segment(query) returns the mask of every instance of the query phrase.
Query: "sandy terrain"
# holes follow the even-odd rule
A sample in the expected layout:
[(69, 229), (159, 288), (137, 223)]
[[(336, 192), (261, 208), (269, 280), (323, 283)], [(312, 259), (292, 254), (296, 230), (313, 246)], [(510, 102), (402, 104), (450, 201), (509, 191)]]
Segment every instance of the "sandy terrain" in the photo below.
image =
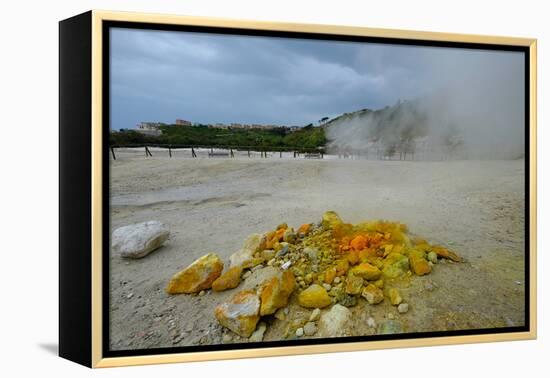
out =
[[(111, 274), (110, 343), (113, 350), (165, 347), (221, 343), (224, 331), (216, 322), (212, 311), (217, 304), (233, 295), (239, 288), (219, 293), (209, 292), (205, 295), (167, 295), (163, 290), (172, 275), (207, 252), (216, 252), (226, 261), (231, 254), (240, 248), (247, 235), (272, 229), (282, 221), (296, 227), (303, 223), (317, 222), (325, 211), (334, 210), (347, 222), (355, 223), (367, 219), (383, 219), (399, 221), (408, 225), (411, 233), (425, 237), (428, 241), (446, 245), (465, 258), (465, 263), (437, 264), (430, 275), (415, 278), (403, 284), (401, 291), (411, 310), (401, 315), (387, 302), (371, 307), (362, 300), (352, 309), (354, 316), (349, 335), (371, 335), (377, 331), (366, 326), (366, 318), (373, 317), (378, 323), (389, 316), (401, 321), (406, 332), (520, 326), (524, 321), (524, 164), (522, 160), (508, 161), (409, 162), (325, 159), (321, 160), (261, 158), (172, 158), (153, 152), (154, 158), (145, 158), (143, 154), (119, 152), (111, 167), (111, 228), (148, 220), (158, 220), (168, 224), (172, 235), (165, 246), (140, 260), (124, 260), (117, 256), (110, 256)], [(282, 338), (284, 323), (275, 319), (268, 327), (264, 340), (276, 340)], [(308, 316), (309, 311), (292, 304), (289, 312), (292, 318)]]

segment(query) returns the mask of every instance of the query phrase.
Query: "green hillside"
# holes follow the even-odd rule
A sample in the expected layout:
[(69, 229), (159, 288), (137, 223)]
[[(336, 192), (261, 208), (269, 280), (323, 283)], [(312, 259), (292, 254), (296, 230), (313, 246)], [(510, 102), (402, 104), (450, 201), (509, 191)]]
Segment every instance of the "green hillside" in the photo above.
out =
[(320, 127), (307, 126), (295, 131), (282, 127), (271, 129), (227, 129), (209, 128), (205, 126), (186, 126), (167, 125), (159, 127), (163, 134), (159, 136), (150, 136), (141, 134), (134, 130), (123, 130), (110, 133), (110, 146), (125, 146), (149, 144), (160, 145), (213, 146), (222, 146), (262, 148), (314, 149), (324, 147), (326, 140), (324, 130)]

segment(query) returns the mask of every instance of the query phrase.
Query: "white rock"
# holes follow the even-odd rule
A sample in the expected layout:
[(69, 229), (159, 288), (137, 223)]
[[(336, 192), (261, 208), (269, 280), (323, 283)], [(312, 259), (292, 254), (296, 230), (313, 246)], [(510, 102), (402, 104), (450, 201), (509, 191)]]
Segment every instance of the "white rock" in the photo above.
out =
[(230, 267), (239, 266), (243, 264), (245, 262), (253, 258), (253, 251), (246, 249), (240, 249), (231, 255), (229, 259), (230, 259)]
[(369, 317), (367, 320), (367, 325), (372, 328), (376, 328), (376, 324), (377, 326), (375, 319), (373, 317)]
[(237, 251), (230, 256), (230, 267), (239, 266), (245, 262), (252, 259), (254, 254), (260, 246), (262, 238), (262, 235), (258, 234), (252, 234), (248, 236), (243, 245), (243, 248)]
[(281, 269), (285, 270), (289, 268), (291, 265), (292, 264), (290, 260), (281, 265)]
[(250, 251), (252, 251), (253, 254), (259, 247), (261, 243), (262, 237), (262, 236), (263, 235), (255, 233), (257, 234), (252, 234), (248, 236), (242, 248)]
[(298, 328), (296, 331), (296, 336), (298, 337), (302, 337), (304, 334), (304, 329), (302, 328)]
[(320, 318), (321, 314), (321, 310), (318, 308), (317, 308), (313, 310), (309, 318), (309, 321), (316, 321)]
[(406, 303), (403, 303), (399, 304), (398, 308), (398, 312), (401, 313), (406, 313), (408, 311), (409, 307), (410, 306)]
[(263, 322), (259, 324), (256, 329), (252, 334), (249, 339), (250, 342), (260, 342), (262, 341), (267, 327), (265, 323), (263, 323)]
[(158, 221), (148, 221), (140, 223), (124, 226), (117, 229), (113, 232), (111, 240), (112, 251), (125, 258), (142, 258), (161, 246), (169, 237), (170, 233), (166, 225)]
[(322, 337), (331, 337), (342, 336), (346, 333), (346, 328), (351, 318), (351, 311), (347, 308), (339, 304), (335, 304), (329, 311), (324, 313), (321, 317), (319, 323), (318, 331), (318, 335)]
[(250, 337), (256, 329), (259, 318), (260, 303), (260, 299), (255, 292), (251, 290), (247, 290), (237, 294), (230, 300), (222, 303), (215, 308), (214, 314), (219, 323), (242, 337)]
[(278, 277), (281, 273), (279, 269), (274, 267), (264, 267), (264, 268), (256, 270), (249, 275), (241, 284), (240, 287), (244, 290), (255, 289), (266, 281), (271, 279), (274, 277)]

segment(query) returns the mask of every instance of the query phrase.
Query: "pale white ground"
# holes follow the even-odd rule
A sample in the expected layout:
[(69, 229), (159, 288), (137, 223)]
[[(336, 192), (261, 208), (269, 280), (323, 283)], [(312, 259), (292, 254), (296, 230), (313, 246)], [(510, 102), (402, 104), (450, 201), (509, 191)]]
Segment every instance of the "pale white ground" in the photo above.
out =
[[(143, 152), (118, 150), (116, 161), (111, 162), (111, 228), (148, 220), (158, 220), (168, 224), (172, 235), (165, 246), (140, 260), (126, 260), (111, 255), (110, 342), (112, 349), (149, 348), (221, 343), (222, 331), (213, 316), (213, 308), (239, 289), (202, 296), (185, 295), (169, 296), (163, 290), (171, 276), (197, 258), (209, 252), (216, 252), (225, 260), (240, 247), (248, 234), (270, 230), (283, 221), (294, 227), (319, 220), (323, 212), (335, 209), (346, 222), (354, 223), (367, 219), (386, 219), (406, 223), (412, 233), (449, 246), (467, 261), (460, 264), (437, 264), (430, 275), (416, 278), (401, 288), (403, 296), (410, 305), (409, 313), (401, 315), (391, 305), (368, 306), (361, 300), (353, 310), (354, 320), (350, 335), (373, 334), (375, 330), (366, 326), (366, 319), (371, 315), (379, 323), (391, 313), (403, 323), (406, 332), (500, 327), (522, 325), (524, 321), (524, 161), (481, 161), (413, 162), (336, 159), (310, 160), (273, 155), (268, 158), (207, 158), (204, 150), (201, 158), (193, 159), (178, 151), (171, 160), (166, 151), (153, 151), (153, 158), (146, 158)], [(265, 340), (280, 340), (284, 327), (276, 321), (269, 325)], [(291, 312), (292, 317), (308, 316), (308, 312), (293, 306)]]

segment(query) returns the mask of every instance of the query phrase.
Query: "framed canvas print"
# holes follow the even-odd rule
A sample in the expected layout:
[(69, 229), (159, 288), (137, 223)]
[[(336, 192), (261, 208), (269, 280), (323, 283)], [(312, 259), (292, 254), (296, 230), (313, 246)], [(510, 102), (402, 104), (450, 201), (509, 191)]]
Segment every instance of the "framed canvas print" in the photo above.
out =
[(60, 356), (84, 365), (98, 367), (526, 339), (536, 338), (535, 242), (536, 230), (536, 41), (531, 39), (317, 25), (274, 23), (161, 15), (91, 11), (60, 22)]

